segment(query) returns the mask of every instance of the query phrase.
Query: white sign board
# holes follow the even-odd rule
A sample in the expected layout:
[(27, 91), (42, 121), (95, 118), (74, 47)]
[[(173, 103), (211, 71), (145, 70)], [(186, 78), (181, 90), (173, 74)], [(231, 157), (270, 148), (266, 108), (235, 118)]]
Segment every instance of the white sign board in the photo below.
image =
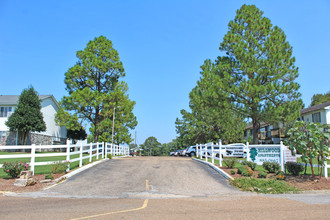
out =
[(224, 151), (223, 153), (224, 157), (242, 157), (243, 159), (244, 151), (244, 145), (226, 145), (228, 146), (224, 146), (222, 151)]
[(281, 164), (280, 151), (280, 147), (251, 147), (250, 149), (249, 147), (250, 161), (257, 163), (258, 165), (262, 165), (262, 163), (266, 161), (271, 162), (276, 162), (280, 164)]

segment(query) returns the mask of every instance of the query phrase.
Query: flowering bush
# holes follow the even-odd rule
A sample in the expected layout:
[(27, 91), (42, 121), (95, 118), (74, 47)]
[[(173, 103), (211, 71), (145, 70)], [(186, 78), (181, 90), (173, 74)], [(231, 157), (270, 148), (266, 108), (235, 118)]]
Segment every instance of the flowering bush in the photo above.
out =
[(71, 163), (68, 161), (59, 161), (51, 165), (51, 170), (52, 174), (59, 173), (65, 173), (68, 168), (68, 165)]
[(21, 171), (25, 171), (29, 169), (29, 167), (26, 162), (17, 161), (15, 162), (4, 162), (3, 164), (3, 168), (4, 172), (5, 172), (13, 178), (15, 178), (19, 176)]
[(278, 173), (277, 171), (276, 179), (279, 180), (285, 180), (286, 178), (285, 174), (283, 173), (285, 172), (280, 171)]

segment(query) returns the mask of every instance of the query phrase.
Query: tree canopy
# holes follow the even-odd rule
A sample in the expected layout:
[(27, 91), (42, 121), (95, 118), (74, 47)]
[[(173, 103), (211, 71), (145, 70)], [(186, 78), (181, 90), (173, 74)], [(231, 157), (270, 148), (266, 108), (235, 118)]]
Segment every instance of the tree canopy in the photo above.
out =
[(141, 149), (142, 147), (143, 153), (144, 155), (153, 156), (160, 156), (161, 154), (161, 144), (155, 137), (151, 136), (152, 137), (148, 137), (143, 144), (140, 145)]
[(10, 131), (18, 131), (19, 143), (21, 145), (27, 145), (28, 136), (30, 132), (41, 132), (46, 130), (46, 125), (43, 119), (43, 115), (41, 111), (41, 104), (39, 99), (38, 94), (32, 86), (23, 90), (19, 97), (18, 104), (14, 112), (8, 119), (5, 123), (10, 129)]
[(273, 26), (270, 20), (263, 16), (263, 12), (254, 5), (243, 5), (237, 12), (234, 20), (230, 21), (228, 26), (229, 30), (224, 37), (219, 49), (226, 54), (226, 59), (220, 56), (216, 62), (218, 71), (222, 72), (223, 76), (217, 80), (219, 87), (230, 97), (233, 109), (243, 116), (252, 120), (253, 128), (253, 142), (258, 144), (258, 138), (257, 133), (260, 126), (260, 122), (272, 122), (280, 120), (285, 121), (291, 121), (299, 117), (299, 111), (302, 106), (301, 95), (298, 91), (300, 85), (295, 81), (298, 76), (298, 69), (295, 65), (295, 59), (292, 54), (292, 48), (286, 39), (284, 32), (278, 26)]
[(128, 89), (127, 85), (118, 79), (125, 76), (124, 68), (118, 53), (113, 47), (112, 42), (102, 35), (89, 42), (84, 50), (77, 52), (78, 62), (65, 73), (65, 79), (66, 89), (69, 95), (63, 97), (60, 103), (61, 107), (56, 116), (57, 122), (61, 125), (65, 125), (68, 129), (75, 130), (79, 129), (84, 121), (90, 124), (93, 142), (109, 140), (110, 133), (109, 129), (112, 125), (111, 119), (113, 115), (113, 109), (117, 108), (118, 114), (114, 115), (123, 121), (116, 120), (115, 124), (116, 128), (116, 142), (121, 143), (125, 142), (130, 143), (130, 135), (128, 132), (129, 129), (133, 129), (137, 124), (136, 119), (132, 112), (135, 102), (131, 101), (126, 93)]
[(313, 106), (327, 102), (329, 102), (330, 100), (330, 91), (324, 94), (316, 94), (312, 96), (314, 97), (312, 97), (310, 106)]

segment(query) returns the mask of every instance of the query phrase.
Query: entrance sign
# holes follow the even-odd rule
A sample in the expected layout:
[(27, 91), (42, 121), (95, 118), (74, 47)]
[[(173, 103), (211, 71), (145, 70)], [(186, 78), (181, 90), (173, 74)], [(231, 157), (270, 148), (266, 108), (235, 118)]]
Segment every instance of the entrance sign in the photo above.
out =
[(253, 147), (252, 145), (250, 149), (249, 147), (249, 152), (251, 161), (257, 163), (258, 165), (262, 165), (263, 162), (276, 162), (280, 164), (281, 164), (281, 151), (280, 146), (276, 147), (263, 147), (259, 145), (258, 147)]

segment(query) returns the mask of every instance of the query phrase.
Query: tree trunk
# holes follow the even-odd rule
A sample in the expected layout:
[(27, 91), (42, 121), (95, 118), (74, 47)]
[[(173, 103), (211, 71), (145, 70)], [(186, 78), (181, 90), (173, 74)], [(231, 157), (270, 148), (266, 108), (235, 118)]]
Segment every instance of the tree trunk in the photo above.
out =
[(309, 159), (309, 162), (311, 166), (312, 174), (312, 178), (315, 179), (314, 171), (313, 166), (312, 159)]
[(258, 134), (259, 124), (256, 119), (252, 119), (253, 129), (253, 144), (258, 144)]

